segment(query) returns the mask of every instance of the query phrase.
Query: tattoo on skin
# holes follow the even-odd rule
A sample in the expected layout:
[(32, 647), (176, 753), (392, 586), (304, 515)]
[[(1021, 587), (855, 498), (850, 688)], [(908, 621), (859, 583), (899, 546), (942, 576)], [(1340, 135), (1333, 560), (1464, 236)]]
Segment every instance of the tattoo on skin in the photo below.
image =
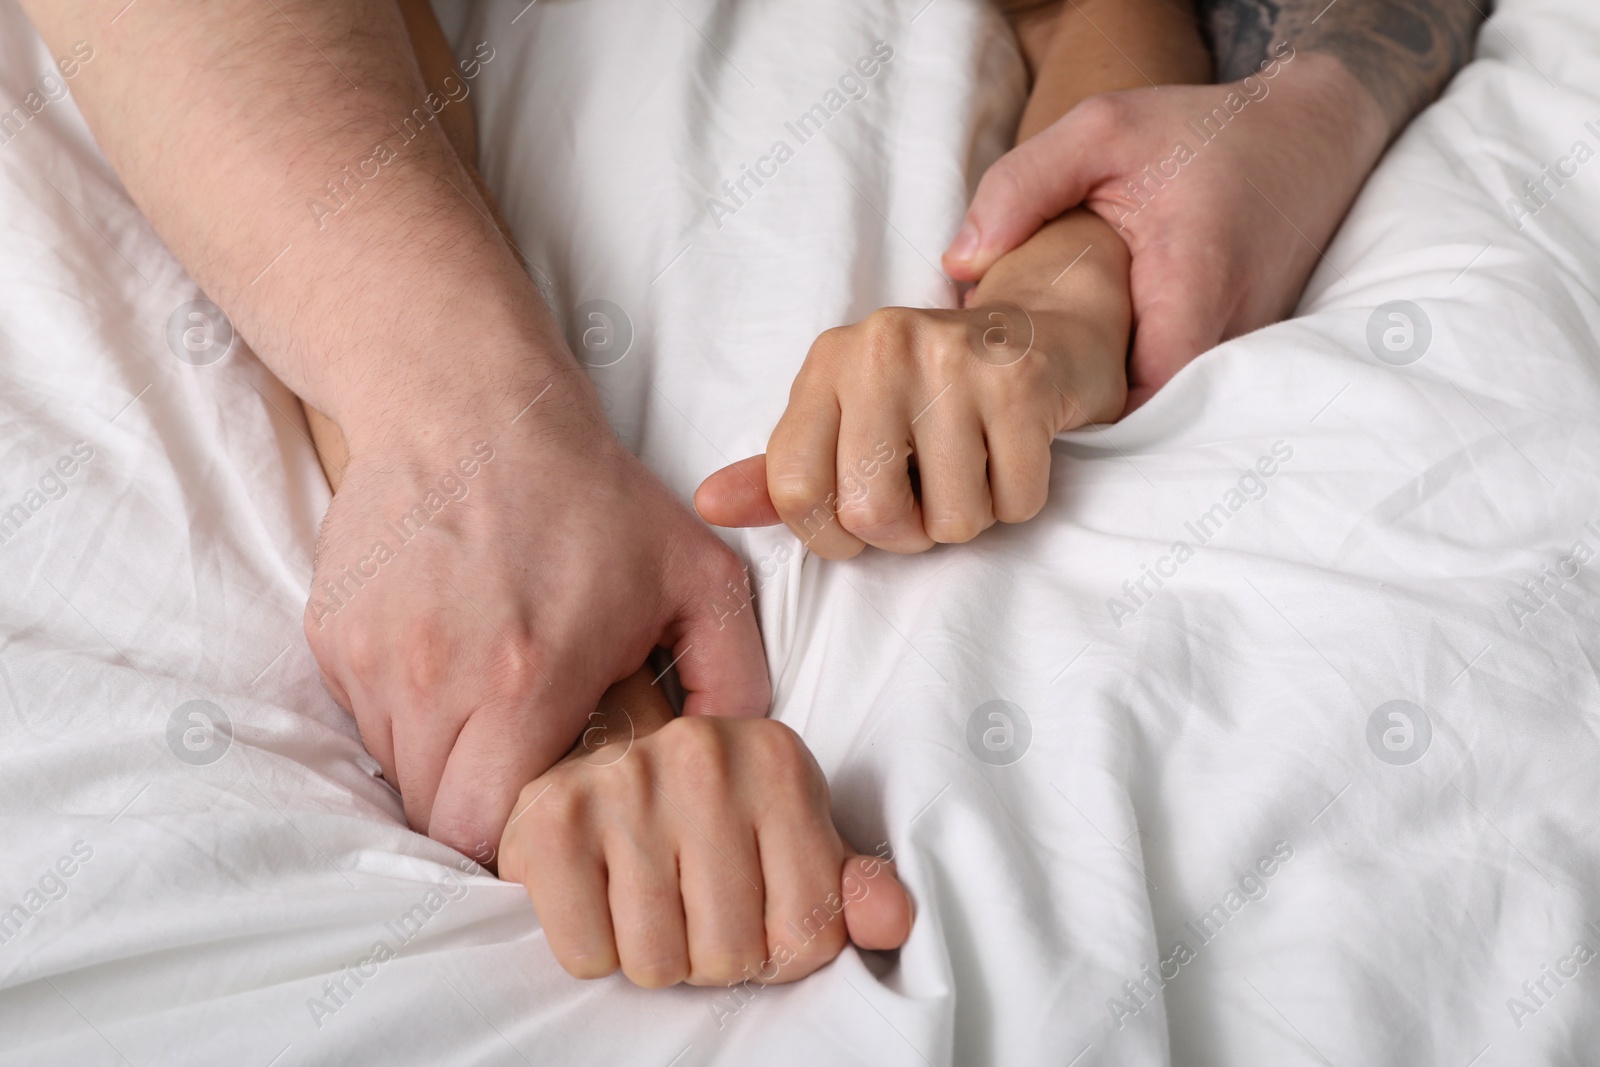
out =
[(1372, 94), (1395, 132), (1439, 94), (1452, 75), (1470, 58), (1477, 30), (1492, 0), (1336, 0), (1330, 5), (1327, 0), (1199, 0), (1201, 23), (1214, 52), (1217, 81), (1234, 81), (1256, 72), (1278, 42), (1289, 41), (1297, 51), (1322, 51), (1335, 57)]

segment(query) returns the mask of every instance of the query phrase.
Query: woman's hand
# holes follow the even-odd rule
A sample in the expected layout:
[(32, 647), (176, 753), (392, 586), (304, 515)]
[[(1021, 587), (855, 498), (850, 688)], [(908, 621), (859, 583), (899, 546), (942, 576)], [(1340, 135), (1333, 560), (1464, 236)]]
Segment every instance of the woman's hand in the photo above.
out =
[(664, 696), (643, 671), (612, 687), (571, 755), (524, 788), (500, 845), (501, 875), (525, 884), (557, 960), (575, 977), (598, 978), (620, 969), (632, 982), (650, 989), (680, 983), (720, 986), (753, 978), (762, 985), (795, 981), (831, 961), (849, 940), (866, 949), (896, 948), (909, 936), (911, 904), (888, 862), (850, 851), (833, 828), (825, 779), (802, 741), (788, 727), (769, 719), (673, 718)]
[(856, 324), (824, 332), (810, 349), (764, 457), (753, 457), (710, 475), (696, 494), (696, 508), (709, 523), (726, 526), (765, 525), (782, 520), (816, 555), (848, 559), (868, 544), (894, 552), (920, 552), (938, 543), (966, 542), (996, 522), (1019, 523), (1036, 516), (1048, 498), (1052, 440), (1058, 432), (1116, 419), (1125, 407), (1128, 325), (1127, 246), (1101, 219), (1081, 210), (1053, 222), (1007, 258), (969, 295), (969, 306), (958, 310), (885, 308)]

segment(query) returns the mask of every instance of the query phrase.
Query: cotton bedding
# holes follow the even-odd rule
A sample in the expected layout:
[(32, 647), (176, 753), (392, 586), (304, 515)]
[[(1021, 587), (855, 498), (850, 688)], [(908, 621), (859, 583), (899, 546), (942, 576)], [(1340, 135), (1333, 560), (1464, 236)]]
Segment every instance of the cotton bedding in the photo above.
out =
[[(1479, 38), (1477, 58), (1390, 150), (1323, 259), (1296, 318), (1208, 352), (1130, 419), (1061, 436), (1044, 514), (920, 556), (817, 561), (779, 530), (728, 535), (754, 572), (778, 716), (802, 733), (830, 778), (837, 820), (859, 849), (891, 848), (920, 911), (910, 942), (895, 955), (853, 952), (799, 985), (640, 992), (620, 977), (580, 984), (558, 969), (523, 893), (405, 827), (399, 802), (320, 683), (299, 629), (317, 526), (329, 498), (294, 399), (238, 340), (126, 198), (16, 5), (0, 0), (0, 106), (0, 179), (0, 1026), (0, 1063), (975, 1064), (1578, 1064), (1600, 1057), (1600, 780), (1600, 363), (1600, 10), (1580, 0), (1505, 0)], [(811, 338), (882, 305), (945, 306), (956, 298), (936, 264), (980, 172), (1007, 144), (1026, 86), (1004, 24), (978, 0), (486, 2), (438, 8), (459, 54), (489, 56), (471, 85), (487, 175), (543, 293), (599, 387), (616, 430), (681, 497), (721, 464), (761, 450)]]

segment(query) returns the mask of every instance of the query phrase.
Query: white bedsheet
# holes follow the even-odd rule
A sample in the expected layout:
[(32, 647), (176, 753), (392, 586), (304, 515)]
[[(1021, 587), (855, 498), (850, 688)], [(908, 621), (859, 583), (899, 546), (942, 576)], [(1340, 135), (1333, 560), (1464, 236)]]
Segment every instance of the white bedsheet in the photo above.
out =
[[(167, 345), (168, 317), (199, 294), (128, 201), (67, 100), (51, 103), (0, 147), (0, 513), (20, 502), (27, 516), (0, 548), (0, 1063), (1196, 1064), (1559, 1064), (1593, 1062), (1600, 1043), (1600, 867), (1596, 843), (1600, 531), (1600, 162), (1575, 162), (1574, 142), (1600, 150), (1600, 12), (1582, 0), (1505, 0), (1471, 65), (1385, 159), (1314, 279), (1299, 318), (1208, 353), (1124, 424), (1060, 440), (1049, 508), (1035, 522), (913, 558), (803, 559), (774, 531), (735, 539), (757, 571), (779, 715), (803, 732), (832, 780), (837, 816), (859, 847), (890, 843), (921, 909), (911, 942), (894, 957), (848, 954), (811, 980), (732, 1003), (712, 991), (573, 982), (552, 962), (522, 890), (461, 869), (461, 857), (404, 829), (397, 800), (321, 688), (298, 629), (317, 523), (328, 499), (291, 396), (240, 346), (209, 366), (181, 362)], [(1016, 54), (979, 0), (507, 2), (444, 12), (459, 50), (495, 49), (475, 89), (488, 177), (570, 336), (581, 305), (603, 299), (625, 310), (634, 340), (625, 358), (594, 370), (619, 433), (683, 496), (717, 465), (760, 449), (812, 336), (885, 303), (932, 305), (951, 298), (934, 265), (979, 171), (1000, 148), (1023, 91)], [(0, 106), (22, 101), (50, 62), (11, 0), (0, 0)], [(1432, 339), (1414, 363), (1380, 361), (1367, 339), (1376, 308), (1401, 299), (1423, 310)], [(881, 40), (893, 56), (804, 144), (792, 124)], [(1506, 206), (1549, 163), (1570, 176), (1531, 217)], [(1012, 748), (980, 761), (993, 700), (1013, 705)], [(734, 201), (722, 191), (780, 141), (791, 153)]]

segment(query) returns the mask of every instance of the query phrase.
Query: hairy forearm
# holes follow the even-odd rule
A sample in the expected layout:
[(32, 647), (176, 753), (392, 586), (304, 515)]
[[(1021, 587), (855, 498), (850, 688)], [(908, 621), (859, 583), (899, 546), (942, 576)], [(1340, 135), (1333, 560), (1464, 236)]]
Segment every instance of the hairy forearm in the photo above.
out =
[(295, 392), (343, 425), (354, 447), (395, 432), (404, 413), (407, 435), (447, 434), (469, 409), (479, 416), (533, 399), (516, 394), (529, 369), (578, 396), (584, 387), (534, 289), (498, 232), (488, 209), (441, 127), (448, 108), (466, 108), (471, 79), (459, 77), (460, 99), (429, 97), (394, 0), (248, 0), (144, 0), (124, 8), (125, 0), (23, 0), (46, 41), (90, 40), (98, 55), (73, 88), (80, 107), (123, 184), (175, 254), (261, 357)]
[(1391, 137), (1419, 111), (1437, 97), (1454, 73), (1469, 60), (1477, 29), (1491, 0), (1339, 0), (1331, 4), (1326, 0), (1198, 0), (1202, 24), (1213, 49), (1219, 81), (1236, 80), (1255, 73), (1279, 43), (1289, 42), (1297, 52), (1322, 52), (1336, 58), (1377, 103), (1389, 125)]

